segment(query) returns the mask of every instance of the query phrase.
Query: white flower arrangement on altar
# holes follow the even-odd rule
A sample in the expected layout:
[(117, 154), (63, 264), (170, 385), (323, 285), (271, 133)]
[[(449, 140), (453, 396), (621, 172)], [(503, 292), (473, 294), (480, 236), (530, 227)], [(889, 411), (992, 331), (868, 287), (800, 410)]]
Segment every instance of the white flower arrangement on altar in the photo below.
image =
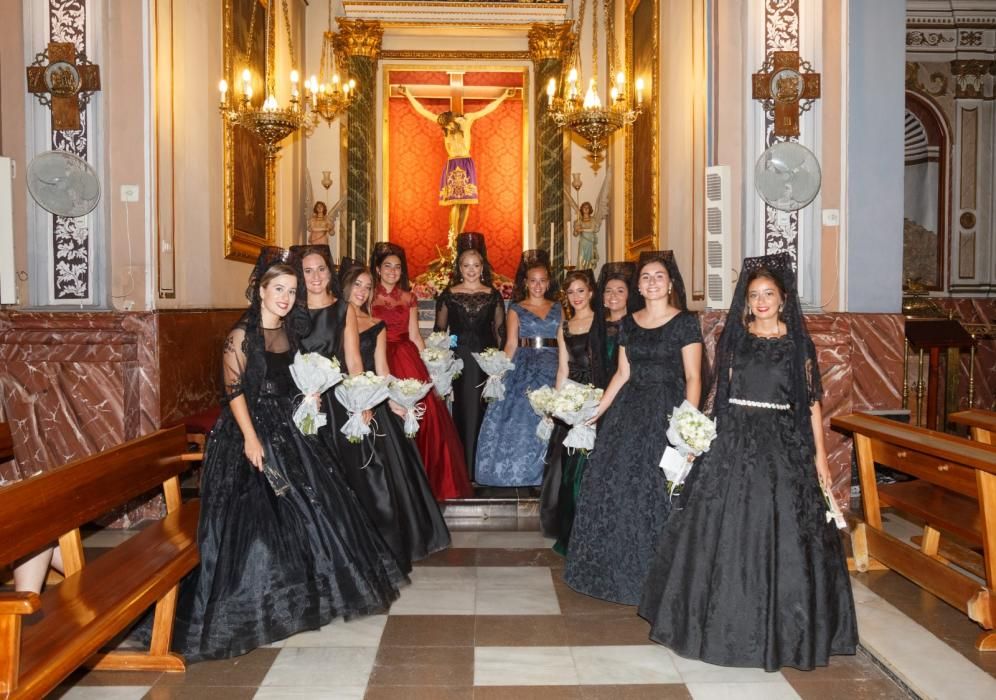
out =
[(667, 479), (668, 492), (671, 496), (679, 492), (692, 466), (692, 460), (688, 457), (696, 457), (708, 451), (716, 435), (716, 422), (710, 419), (686, 400), (672, 412), (666, 436), (671, 445), (667, 446), (660, 462), (660, 466)]
[(382, 377), (368, 371), (360, 374), (347, 377), (335, 388), (335, 396), (350, 414), (348, 419), (340, 430), (350, 442), (358, 443), (371, 432), (371, 428), (363, 421), (362, 412), (372, 409), (389, 397), (389, 383), (393, 378), (389, 376)]
[(442, 348), (432, 345), (429, 345), (419, 353), (426, 366), (437, 392), (442, 399), (451, 393), (453, 380), (459, 377), (464, 367), (463, 359), (455, 358), (453, 352), (447, 347)]
[(544, 386), (540, 388), (526, 393), (531, 406), (535, 412), (541, 419), (536, 428), (536, 435), (542, 442), (548, 442), (552, 434), (553, 424), (551, 416), (553, 409), (553, 402), (557, 393), (555, 389), (548, 386)]
[(586, 423), (595, 416), (604, 391), (589, 384), (585, 385), (568, 380), (553, 398), (551, 405), (553, 416), (572, 426), (562, 444), (569, 449), (579, 449), (586, 453), (594, 448), (596, 428)]
[(341, 381), (343, 376), (338, 361), (314, 352), (304, 354), (297, 352), (290, 367), (291, 375), (304, 397), (292, 416), (295, 424), (304, 435), (315, 435), (319, 429), (327, 424), (327, 415), (320, 411), (320, 395)]
[(480, 353), (471, 353), (482, 370), (489, 375), (483, 386), (482, 396), (487, 402), (500, 401), (505, 398), (505, 388), (503, 382), (504, 375), (515, 368), (515, 364), (498, 348), (489, 348)]
[(411, 439), (416, 435), (419, 429), (419, 423), (425, 412), (425, 405), (419, 403), (433, 386), (433, 382), (423, 382), (417, 379), (400, 379), (392, 378), (388, 386), (388, 396), (405, 409), (404, 427), (406, 436)]

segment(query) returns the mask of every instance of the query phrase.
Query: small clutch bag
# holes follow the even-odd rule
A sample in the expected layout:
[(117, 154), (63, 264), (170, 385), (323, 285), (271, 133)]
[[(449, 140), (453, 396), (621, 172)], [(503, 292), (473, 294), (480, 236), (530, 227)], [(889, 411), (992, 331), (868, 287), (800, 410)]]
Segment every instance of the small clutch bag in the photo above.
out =
[(286, 477), (275, 465), (275, 461), (267, 456), (269, 451), (264, 449), (263, 472), (275, 495), (280, 496), (284, 495), (290, 489), (290, 484)]

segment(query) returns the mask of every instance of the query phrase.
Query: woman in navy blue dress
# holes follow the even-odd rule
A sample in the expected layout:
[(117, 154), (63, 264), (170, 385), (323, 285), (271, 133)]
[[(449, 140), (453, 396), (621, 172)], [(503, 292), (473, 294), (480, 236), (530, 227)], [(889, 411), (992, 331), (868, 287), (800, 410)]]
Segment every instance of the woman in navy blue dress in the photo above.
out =
[(545, 386), (554, 386), (558, 368), (557, 335), (562, 316), (547, 252), (543, 250), (524, 251), (517, 273), (513, 301), (506, 315), (506, 335), (505, 354), (511, 358), (516, 367), (505, 376), (505, 399), (489, 404), (478, 439), (476, 462), (476, 483), (488, 486), (536, 486), (541, 485), (547, 444), (535, 435), (539, 419), (529, 404), (527, 392)]

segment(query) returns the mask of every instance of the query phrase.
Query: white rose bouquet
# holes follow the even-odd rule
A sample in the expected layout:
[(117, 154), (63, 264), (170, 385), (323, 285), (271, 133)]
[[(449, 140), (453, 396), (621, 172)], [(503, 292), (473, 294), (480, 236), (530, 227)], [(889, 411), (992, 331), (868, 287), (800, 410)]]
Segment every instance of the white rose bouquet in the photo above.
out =
[(679, 492), (691, 468), (693, 462), (687, 458), (698, 456), (707, 452), (716, 436), (715, 421), (709, 419), (686, 400), (672, 412), (666, 436), (671, 445), (666, 448), (659, 465), (667, 478), (669, 496)]
[(551, 417), (553, 400), (556, 395), (556, 390), (548, 386), (544, 386), (540, 388), (526, 393), (530, 404), (534, 411), (541, 419), (536, 428), (536, 435), (541, 441), (548, 442), (551, 436), (553, 427), (553, 422)]
[(483, 386), (482, 397), (489, 403), (495, 400), (502, 401), (505, 397), (505, 388), (503, 382), (504, 374), (516, 367), (499, 348), (489, 348), (480, 353), (472, 353), (473, 357), (484, 372), (489, 375)]
[(463, 359), (455, 358), (451, 349), (428, 346), (419, 353), (426, 366), (437, 392), (442, 399), (451, 393), (453, 380), (459, 377), (464, 367)]
[(304, 435), (314, 435), (319, 428), (327, 424), (327, 417), (320, 409), (320, 395), (342, 380), (342, 375), (338, 361), (314, 352), (304, 354), (297, 352), (290, 367), (290, 372), (297, 386), (303, 394), (303, 400), (293, 414), (293, 421)]
[(335, 396), (351, 415), (340, 430), (347, 437), (350, 442), (358, 443), (371, 432), (371, 428), (362, 420), (362, 412), (373, 408), (388, 398), (390, 377), (382, 377), (369, 371), (360, 374), (347, 377), (335, 388)]
[(391, 378), (388, 388), (388, 396), (405, 409), (404, 428), (407, 437), (412, 438), (417, 434), (420, 421), (425, 412), (425, 405), (419, 403), (433, 386), (432, 382), (422, 382), (417, 379), (401, 379)]
[(568, 380), (557, 393), (552, 402), (553, 416), (572, 426), (563, 442), (564, 447), (580, 449), (586, 453), (594, 448), (596, 429), (586, 423), (594, 417), (603, 394), (603, 390), (592, 385), (584, 385)]

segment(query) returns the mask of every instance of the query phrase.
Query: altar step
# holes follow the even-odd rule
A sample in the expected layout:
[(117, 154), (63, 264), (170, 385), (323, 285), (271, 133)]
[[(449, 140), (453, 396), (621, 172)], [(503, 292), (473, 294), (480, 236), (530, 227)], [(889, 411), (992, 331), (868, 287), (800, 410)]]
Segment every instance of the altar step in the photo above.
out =
[(539, 526), (539, 488), (506, 488), (476, 487), (474, 497), (450, 500), (442, 504), (444, 518), (451, 529), (537, 530)]

